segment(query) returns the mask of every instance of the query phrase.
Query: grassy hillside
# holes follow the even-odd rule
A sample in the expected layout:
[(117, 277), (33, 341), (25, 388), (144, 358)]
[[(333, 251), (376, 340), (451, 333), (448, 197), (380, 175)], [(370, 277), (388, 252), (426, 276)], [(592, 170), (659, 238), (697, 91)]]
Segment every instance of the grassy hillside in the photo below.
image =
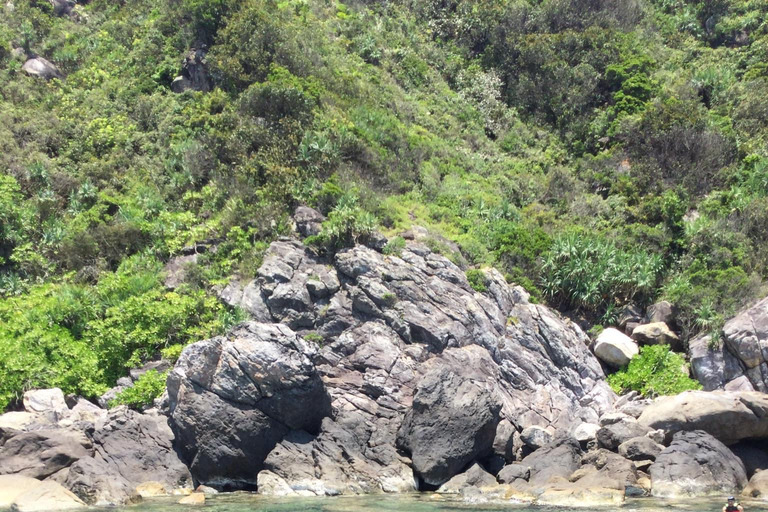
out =
[[(5, 6), (0, 30), (0, 409), (13, 402), (25, 388), (58, 386), (69, 392), (97, 395), (134, 365), (163, 351), (172, 356), (183, 344), (221, 332), (243, 316), (221, 305), (211, 290), (235, 275), (252, 276), (269, 241), (289, 230), (289, 214), (297, 204), (310, 204), (330, 216), (324, 233), (313, 242), (332, 250), (377, 226), (390, 235), (416, 224), (431, 229), (430, 246), (472, 266), (496, 265), (541, 300), (605, 326), (615, 322), (621, 305), (665, 298), (678, 305), (683, 336), (717, 329), (732, 311), (761, 294), (768, 267), (768, 4), (760, 0), (445, 0), (342, 3), (310, 0), (95, 0), (59, 17), (48, 0), (10, 0)], [(169, 293), (162, 285), (162, 263), (192, 242), (217, 240), (219, 250), (203, 255), (183, 286)], [(191, 48), (205, 48), (212, 91), (174, 94), (169, 86)], [(24, 53), (41, 55), (57, 65), (66, 78), (47, 81), (23, 73)], [(440, 236), (456, 242), (462, 253), (454, 254)]]

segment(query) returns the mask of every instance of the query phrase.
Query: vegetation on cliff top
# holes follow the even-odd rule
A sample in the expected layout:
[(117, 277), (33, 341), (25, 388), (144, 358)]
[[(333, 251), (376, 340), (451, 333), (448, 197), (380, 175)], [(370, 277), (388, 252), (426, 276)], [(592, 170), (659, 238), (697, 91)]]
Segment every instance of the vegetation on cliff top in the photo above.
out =
[[(495, 265), (547, 302), (609, 326), (623, 302), (668, 299), (680, 309), (678, 321), (685, 337), (714, 325), (761, 292), (768, 268), (768, 4), (753, 0), (478, 0), (363, 2), (296, 0), (138, 0), (126, 3), (97, 0), (78, 6), (72, 16), (56, 16), (48, 0), (15, 0), (6, 4), (0, 26), (0, 326), (0, 410), (14, 401), (25, 388), (53, 386), (88, 395), (99, 393), (135, 364), (163, 350), (220, 332), (239, 317), (216, 301), (212, 289), (235, 274), (252, 276), (269, 241), (289, 230), (288, 215), (299, 202), (319, 208), (330, 219), (315, 242), (332, 250), (379, 226), (391, 234), (417, 223), (458, 244), (461, 259), (473, 266)], [(215, 239), (219, 249), (202, 255), (181, 288), (165, 291), (159, 273), (163, 263), (190, 243)], [(205, 48), (212, 91), (173, 94), (169, 87), (190, 47)], [(58, 65), (66, 79), (44, 81), (21, 71), (25, 53), (41, 55)]]

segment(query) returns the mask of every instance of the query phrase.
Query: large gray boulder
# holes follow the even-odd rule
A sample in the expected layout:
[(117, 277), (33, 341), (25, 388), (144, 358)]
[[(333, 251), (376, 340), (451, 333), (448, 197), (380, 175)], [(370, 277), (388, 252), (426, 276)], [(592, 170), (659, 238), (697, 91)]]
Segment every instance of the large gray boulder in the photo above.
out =
[[(710, 334), (705, 334), (689, 341), (688, 353), (693, 376), (699, 381), (705, 391), (721, 390), (734, 391), (754, 391), (755, 387), (746, 374), (744, 365), (726, 344), (720, 342), (712, 344)], [(758, 382), (763, 382), (761, 378)]]
[(48, 80), (56, 78), (58, 79), (62, 79), (63, 75), (57, 66), (42, 57), (36, 56), (28, 59), (22, 66), (22, 70), (30, 76), (42, 78)]
[(618, 453), (623, 457), (631, 461), (655, 460), (665, 447), (646, 436), (640, 437), (633, 438), (620, 444), (618, 448)]
[(670, 329), (666, 323), (662, 322), (656, 322), (637, 326), (632, 332), (632, 339), (636, 340), (641, 345), (669, 345), (671, 350), (678, 352), (683, 351), (684, 346), (681, 339)]
[(534, 425), (525, 428), (520, 434), (520, 438), (525, 445), (534, 450), (546, 445), (552, 441), (554, 436), (552, 432), (540, 426)]
[(239, 325), (226, 336), (195, 343), (185, 349), (167, 380), (170, 405), (170, 423), (176, 435), (178, 446), (196, 479), (203, 484), (235, 489), (255, 487), (258, 472), (262, 469), (264, 460), (277, 443), (293, 428), (316, 432), (323, 418), (330, 414), (330, 402), (324, 386), (309, 356), (313, 352), (307, 343), (287, 326), (251, 322)]
[(519, 464), (524, 467), (528, 467), (530, 472), (528, 480), (518, 479), (513, 482), (516, 488), (538, 494), (555, 484), (565, 481), (581, 466), (581, 451), (578, 441), (568, 436), (560, 436), (549, 444), (535, 451), (524, 458)]
[(321, 232), (322, 222), (326, 219), (320, 212), (312, 208), (305, 206), (298, 206), (294, 212), (293, 217), (298, 232), (301, 236), (305, 237), (317, 235)]
[(47, 389), (31, 390), (24, 393), (23, 398), (23, 405), (26, 412), (33, 413), (43, 413), (41, 414), (53, 413), (54, 415), (63, 416), (69, 408), (68, 407), (63, 392), (58, 388)]
[(660, 453), (650, 470), (652, 485), (652, 495), (659, 497), (676, 497), (737, 494), (747, 483), (747, 476), (743, 463), (722, 443), (703, 430), (676, 432), (669, 447)]
[(93, 453), (93, 448), (90, 440), (82, 432), (56, 429), (20, 433), (9, 439), (0, 449), (0, 474), (18, 474), (35, 478), (43, 479), (63, 469), (68, 467), (81, 458), (90, 457)]
[(493, 391), (496, 384), (496, 376), (483, 373), (485, 369), (493, 368), (493, 364), (487, 352), (476, 346), (469, 346), (459, 349), (449, 349), (443, 358), (435, 360), (431, 368), (419, 383), (413, 401), (413, 406), (406, 416), (398, 434), (398, 445), (411, 454), (414, 470), (428, 485), (442, 485), (473, 460), (491, 454), (497, 425), (500, 419), (501, 403)]
[(662, 429), (670, 435), (675, 432), (686, 430), (703, 430), (728, 445), (746, 439), (768, 439), (768, 395), (756, 392), (696, 391), (688, 391), (678, 395), (660, 398), (645, 409), (638, 419), (639, 424), (652, 429)]
[(675, 322), (676, 312), (674, 306), (668, 301), (661, 301), (648, 307), (645, 316), (645, 323), (649, 324), (654, 323), (664, 323), (669, 326), (674, 326)]

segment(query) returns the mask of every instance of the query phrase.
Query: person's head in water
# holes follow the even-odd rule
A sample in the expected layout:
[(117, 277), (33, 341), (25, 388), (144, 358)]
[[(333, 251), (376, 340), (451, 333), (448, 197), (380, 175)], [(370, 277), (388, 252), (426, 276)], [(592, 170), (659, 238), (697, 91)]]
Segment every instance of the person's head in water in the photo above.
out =
[(735, 502), (735, 497), (729, 496), (727, 500), (727, 504), (723, 508), (723, 512), (743, 512), (743, 508)]

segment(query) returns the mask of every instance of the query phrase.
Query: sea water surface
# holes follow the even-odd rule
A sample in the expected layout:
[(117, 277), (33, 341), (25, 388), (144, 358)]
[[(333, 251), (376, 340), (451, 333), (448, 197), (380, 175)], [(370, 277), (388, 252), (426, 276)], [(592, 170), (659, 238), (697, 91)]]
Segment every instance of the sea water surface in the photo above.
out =
[[(177, 504), (179, 497), (147, 499), (138, 504), (117, 509), (104, 509), (114, 512), (190, 512), (195, 509), (204, 512), (402, 512), (545, 512), (565, 511), (582, 512), (594, 509), (577, 507), (569, 508), (541, 507), (505, 501), (466, 500), (459, 496), (449, 497), (426, 494), (349, 496), (314, 498), (277, 498), (248, 493), (223, 493), (218, 495), (208, 495), (204, 505), (192, 506)], [(721, 512), (726, 496), (721, 499), (702, 498), (679, 500), (668, 500), (652, 498), (629, 498), (622, 507), (600, 507), (596, 509), (605, 511), (616, 510), (627, 512)], [(768, 502), (744, 500), (742, 504), (746, 512), (759, 511), (768, 511)]]

